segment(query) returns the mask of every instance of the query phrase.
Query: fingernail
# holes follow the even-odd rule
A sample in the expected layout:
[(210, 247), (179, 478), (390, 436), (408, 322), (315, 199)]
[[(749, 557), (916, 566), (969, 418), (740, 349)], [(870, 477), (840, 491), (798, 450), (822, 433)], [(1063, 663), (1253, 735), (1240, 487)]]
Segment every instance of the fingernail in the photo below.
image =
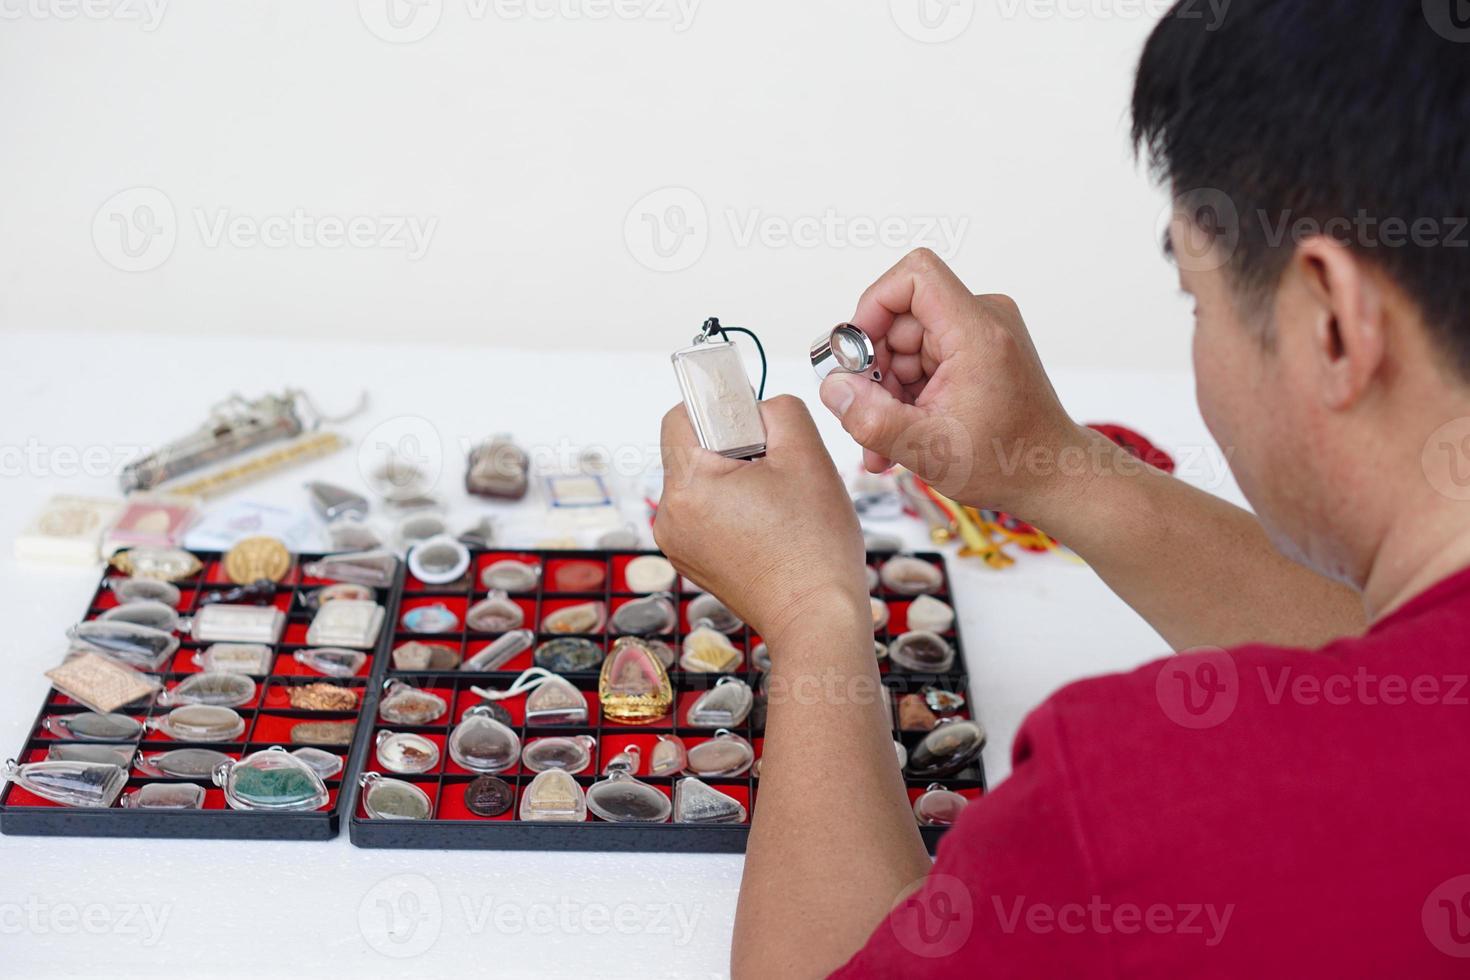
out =
[(841, 418), (852, 404), (856, 393), (850, 378), (844, 375), (834, 374), (823, 381), (820, 390), (820, 396), (823, 403), (836, 417)]

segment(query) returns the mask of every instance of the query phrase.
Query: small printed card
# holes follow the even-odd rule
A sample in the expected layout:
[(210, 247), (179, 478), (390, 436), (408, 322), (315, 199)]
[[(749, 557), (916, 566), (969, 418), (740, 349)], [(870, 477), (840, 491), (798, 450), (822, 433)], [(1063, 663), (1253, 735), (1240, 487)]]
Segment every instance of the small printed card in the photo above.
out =
[(63, 694), (97, 712), (107, 713), (153, 695), (161, 685), (156, 679), (94, 652), (80, 652), (71, 656), (60, 665), (45, 673), (55, 688)]
[(122, 549), (136, 547), (166, 549), (178, 547), (182, 543), (185, 533), (199, 516), (196, 498), (146, 493), (130, 495), (103, 541), (103, 552), (109, 555)]
[(57, 562), (76, 564), (95, 564), (100, 558), (99, 549), (103, 530), (113, 521), (122, 506), (121, 501), (64, 495), (58, 495), (50, 498), (15, 541), (14, 549), (17, 560)]

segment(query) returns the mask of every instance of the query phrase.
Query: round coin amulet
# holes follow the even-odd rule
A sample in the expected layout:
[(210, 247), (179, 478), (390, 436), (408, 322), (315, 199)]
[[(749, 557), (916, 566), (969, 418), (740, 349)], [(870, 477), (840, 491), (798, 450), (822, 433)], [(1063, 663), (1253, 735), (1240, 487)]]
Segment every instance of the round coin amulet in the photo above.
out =
[(589, 592), (601, 589), (606, 577), (606, 570), (600, 562), (584, 561), (570, 561), (561, 564), (555, 568), (552, 574), (552, 583), (555, 590), (563, 592)]
[(427, 794), (415, 784), (401, 780), (387, 778), (378, 773), (366, 773), (359, 778), (363, 808), (369, 817), (376, 819), (403, 820), (427, 820), (432, 814), (433, 804)]
[(687, 615), (690, 622), (696, 624), (706, 620), (709, 626), (723, 633), (730, 633), (741, 629), (744, 624), (729, 608), (711, 594), (704, 593), (691, 600), (687, 608)]
[(441, 602), (417, 606), (403, 613), (400, 619), (402, 626), (410, 632), (429, 634), (450, 632), (459, 626), (459, 618), (448, 606)]
[(696, 775), (708, 777), (734, 777), (745, 773), (755, 761), (754, 748), (745, 738), (726, 730), (721, 730), (712, 738), (688, 748), (686, 754), (686, 770)]
[(413, 725), (428, 725), (443, 717), (448, 710), (448, 703), (436, 694), (418, 689), (401, 681), (393, 680), (386, 685), (384, 695), (379, 705), (379, 714), (383, 720), (392, 724)]
[(592, 754), (596, 747), (596, 740), (588, 735), (556, 736), (534, 739), (527, 743), (521, 755), (521, 762), (528, 770), (538, 773), (552, 769), (559, 769), (574, 773), (583, 772), (592, 763)]
[(231, 708), (215, 705), (193, 704), (175, 708), (166, 715), (149, 718), (148, 727), (162, 732), (175, 740), (193, 742), (219, 742), (230, 741), (242, 735), (246, 727), (244, 719)]
[(925, 631), (910, 631), (896, 638), (889, 646), (889, 657), (895, 665), (907, 670), (924, 673), (945, 673), (953, 667), (955, 656), (955, 649), (939, 635)]
[(345, 760), (341, 756), (313, 747), (304, 747), (293, 750), (290, 754), (304, 763), (315, 772), (324, 780), (331, 778), (341, 772), (345, 765)]
[(986, 731), (977, 723), (968, 719), (945, 719), (926, 735), (911, 752), (906, 770), (908, 775), (915, 778), (941, 778), (951, 776), (961, 771), (978, 757), (986, 742)]
[(170, 606), (177, 606), (181, 600), (181, 591), (169, 582), (148, 579), (115, 577), (109, 581), (109, 587), (119, 602), (123, 604), (142, 601), (158, 601)]
[(111, 560), (112, 566), (130, 577), (168, 582), (175, 582), (192, 577), (202, 569), (202, 563), (191, 553), (176, 549), (157, 549), (140, 547), (117, 553)]
[(461, 580), (469, 569), (470, 559), (468, 548), (455, 538), (445, 535), (438, 535), (418, 542), (409, 550), (406, 560), (410, 571), (420, 582), (429, 585), (446, 585)]
[(488, 705), (479, 705), (469, 709), (451, 732), (447, 743), (450, 757), (464, 769), (480, 773), (499, 773), (514, 767), (521, 756), (521, 742), (515, 730), (493, 718), (493, 709)]
[(514, 793), (509, 784), (504, 780), (492, 775), (481, 775), (466, 785), (464, 796), (465, 807), (472, 813), (484, 817), (495, 817), (506, 813), (511, 807), (514, 801)]
[(138, 600), (114, 607), (102, 613), (98, 618), (103, 620), (128, 622), (137, 625), (168, 632), (174, 631), (179, 626), (179, 615), (173, 605), (151, 600)]
[(221, 763), (231, 761), (231, 757), (218, 751), (198, 748), (182, 748), (155, 754), (143, 755), (138, 759), (139, 768), (175, 778), (193, 779), (208, 778)]
[(243, 674), (226, 671), (208, 671), (190, 675), (174, 687), (166, 690), (159, 696), (159, 703), (165, 705), (198, 704), (234, 707), (248, 703), (255, 697), (257, 688), (255, 682)]
[(378, 732), (376, 739), (376, 756), (380, 765), (392, 772), (404, 774), (416, 774), (428, 771), (436, 766), (440, 758), (440, 751), (438, 745), (421, 734), (385, 731)]
[(470, 630), (481, 632), (506, 632), (520, 628), (524, 624), (525, 614), (521, 607), (513, 601), (503, 592), (491, 592), (486, 598), (471, 606), (466, 615), (466, 624)]
[(666, 558), (656, 555), (644, 555), (631, 559), (624, 570), (624, 577), (629, 591), (640, 593), (653, 593), (673, 589), (677, 579), (677, 573), (673, 566)]
[(624, 769), (615, 769), (603, 780), (593, 784), (586, 792), (586, 807), (604, 821), (626, 823), (662, 823), (667, 821), (672, 812), (672, 804), (669, 796), (654, 786), (641, 782)]
[(900, 555), (890, 559), (880, 568), (880, 581), (891, 591), (905, 595), (931, 594), (940, 591), (944, 583), (943, 573), (934, 564), (915, 557)]
[(926, 791), (915, 800), (913, 807), (916, 819), (921, 826), (949, 826), (956, 822), (968, 801), (965, 797), (936, 783), (928, 786)]
[(121, 798), (120, 805), (125, 808), (180, 810), (196, 810), (202, 808), (205, 798), (204, 787), (186, 783), (148, 783)]
[(562, 634), (584, 634), (600, 632), (605, 620), (605, 606), (600, 602), (593, 601), (561, 607), (544, 616), (543, 629), (548, 632)]
[(46, 718), (42, 726), (51, 733), (63, 738), (103, 741), (123, 741), (135, 739), (143, 727), (139, 721), (131, 716), (115, 713), (100, 713), (88, 711), (69, 715), (56, 715)]
[(889, 621), (890, 613), (888, 606), (884, 601), (875, 597), (870, 597), (870, 602), (873, 630), (876, 632), (883, 629)]
[(667, 594), (656, 594), (624, 603), (614, 611), (611, 620), (612, 631), (621, 634), (646, 635), (672, 632), (677, 622), (677, 612)]
[(276, 538), (265, 536), (255, 536), (240, 540), (224, 556), (223, 565), (226, 576), (237, 585), (245, 585), (264, 579), (277, 583), (284, 578), (291, 566), (291, 554), (284, 544)]
[(540, 575), (540, 566), (512, 559), (503, 559), (486, 566), (479, 577), (484, 588), (515, 593), (535, 591)]
[(534, 664), (557, 673), (565, 673), (597, 670), (605, 658), (602, 648), (592, 641), (578, 637), (561, 637), (547, 641), (537, 648), (534, 657)]

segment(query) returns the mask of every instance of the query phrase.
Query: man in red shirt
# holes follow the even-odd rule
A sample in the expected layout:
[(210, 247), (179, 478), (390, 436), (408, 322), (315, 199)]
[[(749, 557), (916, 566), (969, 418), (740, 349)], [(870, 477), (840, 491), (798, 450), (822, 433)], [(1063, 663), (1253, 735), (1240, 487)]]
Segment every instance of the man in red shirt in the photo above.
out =
[(767, 640), (773, 661), (759, 805), (752, 828), (731, 956), (736, 976), (880, 975), (1115, 976), (1470, 976), (1470, 499), (1470, 26), (1449, 2), (1350, 0), (1332, 7), (1282, 0), (1237, 0), (1215, 28), (1186, 1), (1166, 15), (1143, 52), (1134, 99), (1134, 133), (1179, 203), (1169, 234), (1183, 289), (1195, 298), (1194, 361), (1200, 407), (1256, 514), (1250, 515), (1144, 466), (1065, 416), (1013, 301), (974, 294), (930, 252), (912, 253), (865, 292), (852, 319), (876, 341), (885, 381), (834, 375), (820, 393), (877, 471), (896, 460), (963, 502), (1008, 510), (1065, 540), (1181, 653), (1130, 673), (1069, 685), (1030, 714), (1016, 741), (1013, 776), (966, 810), (930, 868), (891, 753), (874, 666), (859, 525), (804, 405), (789, 396), (763, 403), (769, 455), (748, 463), (700, 451), (682, 408), (665, 417), (666, 487), (656, 537), (681, 570), (722, 597)]

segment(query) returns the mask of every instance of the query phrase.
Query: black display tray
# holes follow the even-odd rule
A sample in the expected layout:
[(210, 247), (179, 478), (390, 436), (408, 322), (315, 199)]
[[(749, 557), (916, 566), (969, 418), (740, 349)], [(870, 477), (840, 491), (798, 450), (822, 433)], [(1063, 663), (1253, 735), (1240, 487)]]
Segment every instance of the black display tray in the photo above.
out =
[[(476, 816), (463, 807), (463, 788), (476, 776), (454, 764), (444, 742), (466, 709), (482, 702), (470, 689), (471, 685), (504, 690), (532, 661), (532, 652), (523, 653), (499, 671), (486, 673), (394, 671), (390, 653), (379, 657), (373, 685), (371, 737), (359, 737), (351, 769), (415, 783), (428, 794), (435, 808), (432, 819), (421, 821), (372, 819), (354, 799), (348, 827), (354, 845), (372, 848), (744, 852), (750, 825), (617, 824), (600, 821), (591, 812), (583, 823), (523, 822), (515, 818), (521, 792), (534, 776), (519, 766), (499, 775), (515, 789), (516, 801), (508, 813), (494, 819)], [(404, 631), (400, 616), (414, 606), (443, 602), (463, 621), (467, 608), (487, 594), (479, 572), (492, 561), (514, 557), (543, 566), (537, 590), (512, 595), (526, 613), (526, 626), (538, 630), (538, 643), (550, 636), (541, 632), (542, 617), (562, 605), (595, 599), (605, 602), (609, 611), (641, 594), (629, 591), (622, 570), (629, 560), (653, 551), (522, 551), (494, 549), (475, 551), (466, 581), (451, 587), (425, 586), (408, 575), (390, 610), (391, 648), (413, 639), (457, 646), (462, 658), (479, 650), (499, 634), (455, 632), (426, 635)], [(677, 704), (672, 717), (649, 727), (604, 723), (597, 699), (597, 671), (564, 675), (590, 696), (589, 724), (578, 726), (527, 726), (519, 707), (525, 696), (505, 701), (522, 741), (548, 735), (589, 734), (598, 740), (597, 752), (587, 770), (576, 778), (584, 788), (599, 779), (606, 756), (632, 743), (642, 746), (644, 770), (637, 777), (671, 794), (674, 778), (646, 776), (649, 745), (658, 733), (674, 733), (687, 740), (710, 737), (714, 732), (682, 724), (689, 699), (712, 686), (720, 675), (685, 672), (677, 667), (670, 671)], [(897, 731), (897, 697), (931, 684), (964, 694), (967, 702), (960, 716), (969, 716), (973, 705), (964, 668), (964, 652), (957, 625), (946, 638), (956, 647), (955, 669), (945, 674), (910, 674), (882, 661), (883, 683), (894, 700), (895, 737), (911, 750), (923, 733)], [(420, 726), (390, 725), (376, 716), (384, 685), (393, 678), (436, 692), (447, 700), (451, 710), (435, 724)], [(406, 775), (389, 772), (376, 761), (375, 736), (381, 730), (417, 732), (439, 743), (440, 763), (427, 774)], [(601, 562), (607, 574), (603, 587), (591, 592), (563, 592), (556, 590), (556, 571), (564, 562)], [(940, 780), (905, 779), (911, 802), (933, 781), (975, 798), (987, 789), (983, 765), (979, 760), (957, 777)], [(890, 623), (874, 637), (886, 643), (905, 629), (907, 604), (915, 597), (895, 594), (880, 585), (873, 593), (890, 604)], [(748, 773), (738, 778), (704, 780), (710, 785), (739, 799), (754, 814), (760, 779)], [(673, 594), (681, 614), (675, 632), (658, 636), (679, 652), (689, 625), (684, 607), (697, 593), (679, 581)], [(748, 656), (759, 639), (743, 628), (729, 636), (747, 655), (738, 676), (755, 686), (759, 678)], [(756, 713), (736, 730), (761, 752), (763, 723)], [(954, 606), (943, 555), (922, 552), (916, 556), (937, 565), (944, 573), (944, 588), (935, 596)], [(932, 853), (947, 828), (923, 826), (920, 833)], [(606, 629), (587, 636), (608, 648), (616, 635)], [(867, 561), (876, 569), (891, 555), (870, 554)]]
[[(215, 749), (237, 757), (278, 744), (290, 749), (302, 746), (287, 740), (290, 726), (303, 721), (358, 721), (351, 746), (316, 745), (344, 756), (344, 770), (326, 782), (332, 798), (327, 808), (311, 812), (277, 813), (229, 809), (220, 790), (207, 780), (181, 780), (146, 776), (133, 766), (123, 795), (149, 782), (193, 782), (206, 788), (205, 809), (181, 811), (127, 809), (118, 803), (110, 808), (66, 807), (35, 798), (12, 781), (0, 796), (0, 832), (12, 835), (113, 837), (327, 840), (339, 834), (343, 814), (353, 799), (360, 748), (370, 733), (376, 678), (380, 678), (393, 635), (388, 617), (363, 672), (345, 683), (363, 690), (357, 712), (314, 712), (291, 708), (282, 688), (303, 681), (328, 680), (296, 664), (291, 654), (307, 647), (304, 635), (313, 615), (297, 597), (330, 581), (302, 578), (301, 567), (321, 554), (296, 555), (291, 571), (276, 587), (272, 602), (288, 614), (269, 677), (255, 677), (258, 687), (254, 702), (237, 708), (248, 724), (240, 741), (220, 743), (182, 743), (147, 730), (133, 742), (133, 749), (149, 752), (192, 746)], [(17, 759), (22, 762), (42, 759), (50, 746), (74, 741), (55, 737), (42, 726), (45, 718), (87, 710), (52, 688)], [(221, 553), (194, 551), (204, 566), (196, 577), (175, 584), (181, 589), (180, 614), (192, 615), (207, 592), (233, 587), (221, 570)], [(190, 658), (205, 645), (184, 636), (180, 649), (158, 675), (168, 686), (197, 671)], [(116, 603), (108, 588), (109, 568), (95, 590), (84, 618), (91, 619)], [(393, 585), (374, 592), (390, 614), (402, 588), (404, 572), (400, 561)], [(138, 703), (119, 710), (145, 720), (170, 709), (150, 703)]]

